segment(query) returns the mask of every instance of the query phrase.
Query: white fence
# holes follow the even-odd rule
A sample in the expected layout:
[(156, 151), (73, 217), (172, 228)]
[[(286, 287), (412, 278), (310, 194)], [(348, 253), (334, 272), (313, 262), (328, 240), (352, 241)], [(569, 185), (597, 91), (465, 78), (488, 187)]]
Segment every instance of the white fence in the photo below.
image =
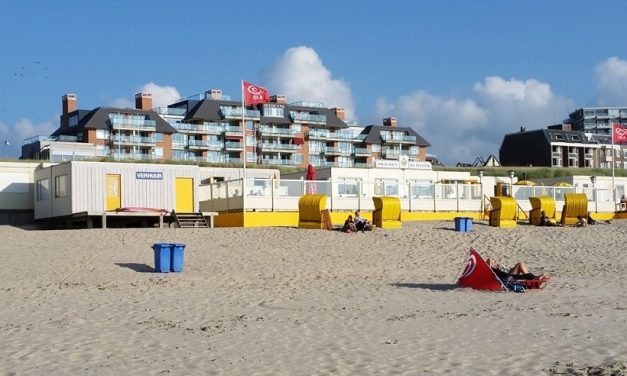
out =
[[(245, 210), (250, 211), (297, 211), (299, 198), (308, 192), (328, 195), (327, 208), (334, 211), (374, 210), (372, 196), (395, 196), (401, 198), (401, 208), (406, 211), (443, 211), (464, 212), (473, 211), (480, 212), (482, 208), (482, 198), (493, 195), (493, 187), (476, 184), (456, 184), (422, 183), (392, 184), (386, 181), (374, 182), (366, 182), (344, 179), (337, 181), (330, 180), (318, 181), (275, 179), (259, 179), (247, 178), (245, 184), (243, 179), (239, 179), (209, 184), (200, 187), (201, 199), (200, 206), (202, 211), (224, 212)], [(522, 210), (528, 212), (531, 208), (528, 198), (534, 196), (550, 196), (555, 198), (558, 211), (563, 207), (564, 193), (586, 193), (589, 200), (589, 211), (614, 212), (616, 206), (611, 189), (584, 189), (564, 187), (534, 187), (513, 185), (513, 195)]]

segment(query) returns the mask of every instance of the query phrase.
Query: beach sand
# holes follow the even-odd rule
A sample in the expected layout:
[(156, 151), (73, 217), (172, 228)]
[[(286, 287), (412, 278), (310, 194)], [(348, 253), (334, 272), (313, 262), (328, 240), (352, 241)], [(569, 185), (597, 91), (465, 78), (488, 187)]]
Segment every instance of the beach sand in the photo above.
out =
[[(352, 234), (290, 228), (172, 229), (109, 229), (46, 231), (0, 227), (0, 354), (0, 371), (4, 374), (167, 374), (354, 375), (387, 374), (521, 375), (538, 374), (627, 374), (627, 220), (582, 228), (549, 228), (521, 225), (513, 229), (493, 228), (476, 221), (473, 233), (454, 233), (453, 222), (407, 222), (402, 229)], [(472, 245), (486, 258), (492, 256), (507, 266), (523, 259), (534, 273), (547, 273), (554, 276), (545, 289), (520, 293), (483, 292), (455, 287), (454, 282)], [(152, 244), (159, 242), (186, 243), (184, 273), (154, 274)]]

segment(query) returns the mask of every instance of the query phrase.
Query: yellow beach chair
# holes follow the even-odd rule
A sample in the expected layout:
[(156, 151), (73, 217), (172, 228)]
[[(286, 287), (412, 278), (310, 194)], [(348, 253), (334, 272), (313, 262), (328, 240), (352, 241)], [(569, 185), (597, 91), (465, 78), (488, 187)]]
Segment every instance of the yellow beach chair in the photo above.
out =
[(328, 224), (325, 225), (325, 219), (322, 212), (326, 210), (327, 195), (319, 194), (309, 194), (301, 197), (298, 204), (299, 208), (299, 221), (298, 228), (315, 229), (325, 229)]
[(556, 217), (555, 199), (553, 197), (543, 196), (538, 197), (529, 197), (529, 199), (532, 209), (529, 213), (529, 220), (530, 224), (536, 226), (540, 225), (541, 219), (541, 214), (543, 210), (549, 218), (555, 221)]
[(516, 227), (517, 225), (516, 219), (517, 209), (517, 203), (514, 198), (506, 196), (499, 197), (491, 197), (490, 202), (493, 209), (490, 211), (489, 224), (493, 227)]
[(376, 227), (383, 228), (402, 228), (401, 215), (401, 205), (399, 197), (373, 197), (373, 201), (375, 209), (372, 214), (373, 218), (373, 222)]
[(578, 221), (578, 215), (586, 219), (588, 214), (588, 209), (587, 207), (588, 201), (587, 197), (585, 193), (566, 193), (564, 196), (565, 203), (563, 207), (560, 221), (562, 225), (575, 225)]

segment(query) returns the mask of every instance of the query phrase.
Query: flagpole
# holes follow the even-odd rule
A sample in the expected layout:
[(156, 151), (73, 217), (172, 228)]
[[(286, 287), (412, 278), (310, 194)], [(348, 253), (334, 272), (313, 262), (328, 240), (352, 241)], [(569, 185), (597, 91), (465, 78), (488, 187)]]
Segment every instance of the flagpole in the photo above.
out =
[(242, 102), (242, 116), (243, 138), (243, 176), (242, 191), (243, 193), (245, 189), (246, 167), (247, 154), (246, 145), (246, 132), (245, 115), (244, 117), (245, 111), (245, 103), (244, 82), (245, 81), (241, 80)]

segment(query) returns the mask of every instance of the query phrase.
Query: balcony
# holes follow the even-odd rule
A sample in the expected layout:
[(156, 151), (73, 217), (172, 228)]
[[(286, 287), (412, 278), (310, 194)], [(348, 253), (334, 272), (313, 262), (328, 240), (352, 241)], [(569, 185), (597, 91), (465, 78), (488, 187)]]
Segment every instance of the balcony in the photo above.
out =
[(303, 162), (300, 161), (296, 161), (287, 159), (261, 159), (261, 164), (264, 165), (283, 165), (294, 166), (299, 165)]
[(269, 143), (261, 143), (259, 146), (262, 151), (271, 152), (281, 152), (296, 153), (302, 149), (302, 145), (289, 144)]
[(326, 115), (322, 115), (312, 114), (305, 112), (290, 111), (290, 118), (295, 122), (311, 124), (318, 124), (322, 125), (326, 124), (327, 120), (326, 119)]
[(121, 135), (114, 135), (110, 137), (110, 141), (115, 145), (127, 145), (152, 146), (156, 146), (156, 141), (154, 137), (127, 136)]
[(243, 148), (243, 144), (240, 142), (236, 142), (227, 141), (224, 145), (225, 149), (229, 151), (238, 150), (240, 150), (240, 152)]
[(570, 159), (578, 158), (579, 154), (578, 156), (578, 153), (569, 153), (568, 155)]
[[(242, 119), (242, 107), (227, 107), (221, 106), (220, 111), (223, 118), (228, 119)], [(254, 120), (259, 120), (261, 115), (260, 116), (260, 111), (256, 110), (245, 110), (244, 115), (245, 119)]]
[(401, 155), (404, 155), (401, 150), (395, 149), (383, 149), (382, 154), (385, 158), (397, 158)]
[(196, 150), (200, 149), (204, 150), (208, 149), (209, 145), (211, 142), (207, 140), (198, 140), (190, 139), (188, 142), (188, 148), (191, 149), (196, 149)]
[(402, 135), (397, 135), (393, 136), (382, 136), (384, 143), (413, 143), (415, 144), (417, 140), (416, 136)]
[(154, 120), (144, 119), (139, 119), (123, 116), (116, 116), (110, 115), (110, 122), (113, 129), (143, 130), (144, 131), (155, 131), (156, 126), (156, 122)]
[(336, 147), (326, 147), (324, 150), (324, 154), (327, 155), (340, 155), (341, 153), (340, 149)]
[(187, 144), (184, 142), (174, 142), (173, 140), (172, 145), (172, 149), (183, 150), (187, 147)]
[(263, 126), (259, 128), (259, 129), (261, 136), (274, 136), (291, 138), (298, 134), (300, 134), (300, 132), (295, 132), (293, 129), (289, 128), (285, 128), (263, 127)]
[(151, 160), (153, 159), (151, 154), (131, 153), (117, 152), (115, 152), (110, 155), (115, 159), (120, 160)]
[(326, 140), (328, 137), (330, 132), (327, 130), (310, 130), (307, 132), (307, 136), (309, 140)]
[(243, 131), (241, 127), (235, 126), (226, 126), (224, 130), (226, 136), (237, 137), (242, 137), (243, 135)]
[(371, 154), (371, 152), (366, 148), (355, 148), (354, 151), (354, 155), (357, 156), (370, 156)]

